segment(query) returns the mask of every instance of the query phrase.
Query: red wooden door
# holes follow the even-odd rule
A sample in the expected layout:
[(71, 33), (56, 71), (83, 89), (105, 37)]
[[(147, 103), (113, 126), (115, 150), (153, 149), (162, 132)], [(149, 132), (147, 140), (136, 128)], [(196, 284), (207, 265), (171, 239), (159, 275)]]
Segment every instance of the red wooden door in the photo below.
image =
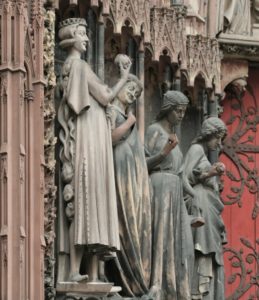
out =
[(226, 164), (227, 170), (226, 174), (223, 178), (224, 188), (222, 195), (222, 199), (225, 204), (225, 209), (223, 215), (227, 231), (228, 239), (228, 243), (225, 247), (224, 253), (226, 276), (225, 280), (226, 286), (226, 299), (242, 299), (246, 300), (255, 299), (259, 299), (259, 69), (250, 69), (247, 90), (243, 98), (240, 100), (233, 98), (223, 100), (224, 111), (222, 118), (228, 126), (228, 136), (225, 141), (223, 154), (220, 156), (220, 160)]

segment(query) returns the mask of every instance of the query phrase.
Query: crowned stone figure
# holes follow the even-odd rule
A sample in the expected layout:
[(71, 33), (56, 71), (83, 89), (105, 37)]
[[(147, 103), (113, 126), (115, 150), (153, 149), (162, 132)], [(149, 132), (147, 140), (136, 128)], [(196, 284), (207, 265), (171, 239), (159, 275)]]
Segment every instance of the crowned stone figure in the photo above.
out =
[[(58, 120), (61, 126), (60, 135), (61, 146), (60, 151), (61, 171), (59, 209), (59, 269), (58, 280), (77, 282), (86, 280), (88, 276), (90, 281), (98, 281), (98, 262), (100, 258), (112, 252), (120, 249), (118, 221), (111, 135), (109, 122), (106, 116), (106, 108), (109, 103), (126, 83), (131, 65), (131, 61), (127, 59), (119, 65), (121, 76), (116, 85), (111, 89), (98, 78), (87, 62), (81, 59), (81, 54), (85, 52), (89, 40), (86, 33), (86, 20), (78, 18), (70, 18), (61, 22), (59, 31), (60, 45), (68, 54), (62, 69), (62, 99), (58, 113)], [(87, 270), (82, 264), (82, 260), (86, 253)]]

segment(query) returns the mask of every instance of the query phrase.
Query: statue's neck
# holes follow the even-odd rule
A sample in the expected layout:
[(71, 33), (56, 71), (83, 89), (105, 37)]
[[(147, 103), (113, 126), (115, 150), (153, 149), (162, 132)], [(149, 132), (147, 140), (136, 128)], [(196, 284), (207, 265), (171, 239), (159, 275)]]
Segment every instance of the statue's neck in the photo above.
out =
[(73, 48), (70, 49), (68, 54), (69, 58), (76, 58), (80, 59), (81, 58), (81, 54), (77, 49)]
[(113, 101), (113, 105), (117, 106), (125, 115), (127, 107), (127, 106), (121, 102), (118, 98), (115, 98), (114, 103)]
[(175, 132), (175, 126), (169, 122), (166, 118), (165, 118), (161, 120), (160, 123), (161, 125), (168, 134), (176, 133)]

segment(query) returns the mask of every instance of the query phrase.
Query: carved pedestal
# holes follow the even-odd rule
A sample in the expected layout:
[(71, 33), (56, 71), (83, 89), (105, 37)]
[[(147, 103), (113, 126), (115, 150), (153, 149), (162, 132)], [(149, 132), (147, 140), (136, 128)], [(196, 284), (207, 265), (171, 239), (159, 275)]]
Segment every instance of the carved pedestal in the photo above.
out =
[(82, 283), (66, 282), (61, 282), (57, 284), (56, 292), (57, 290), (57, 299), (60, 300), (75, 300), (73, 299), (80, 300), (103, 300), (107, 299), (106, 295), (113, 293), (114, 288), (115, 288), (117, 293), (120, 290), (122, 290), (118, 287), (114, 287), (113, 289), (113, 283), (97, 282)]

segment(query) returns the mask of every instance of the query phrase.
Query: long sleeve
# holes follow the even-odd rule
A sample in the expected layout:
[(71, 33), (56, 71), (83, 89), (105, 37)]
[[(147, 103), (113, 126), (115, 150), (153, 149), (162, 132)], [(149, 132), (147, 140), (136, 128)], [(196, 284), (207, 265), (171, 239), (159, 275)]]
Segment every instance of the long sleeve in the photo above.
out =
[(84, 109), (89, 109), (90, 107), (90, 99), (88, 87), (88, 75), (85, 68), (85, 64), (82, 60), (76, 59), (75, 59), (71, 61), (71, 63), (70, 70), (68, 80), (66, 91), (66, 94), (67, 102), (71, 109), (78, 115)]

